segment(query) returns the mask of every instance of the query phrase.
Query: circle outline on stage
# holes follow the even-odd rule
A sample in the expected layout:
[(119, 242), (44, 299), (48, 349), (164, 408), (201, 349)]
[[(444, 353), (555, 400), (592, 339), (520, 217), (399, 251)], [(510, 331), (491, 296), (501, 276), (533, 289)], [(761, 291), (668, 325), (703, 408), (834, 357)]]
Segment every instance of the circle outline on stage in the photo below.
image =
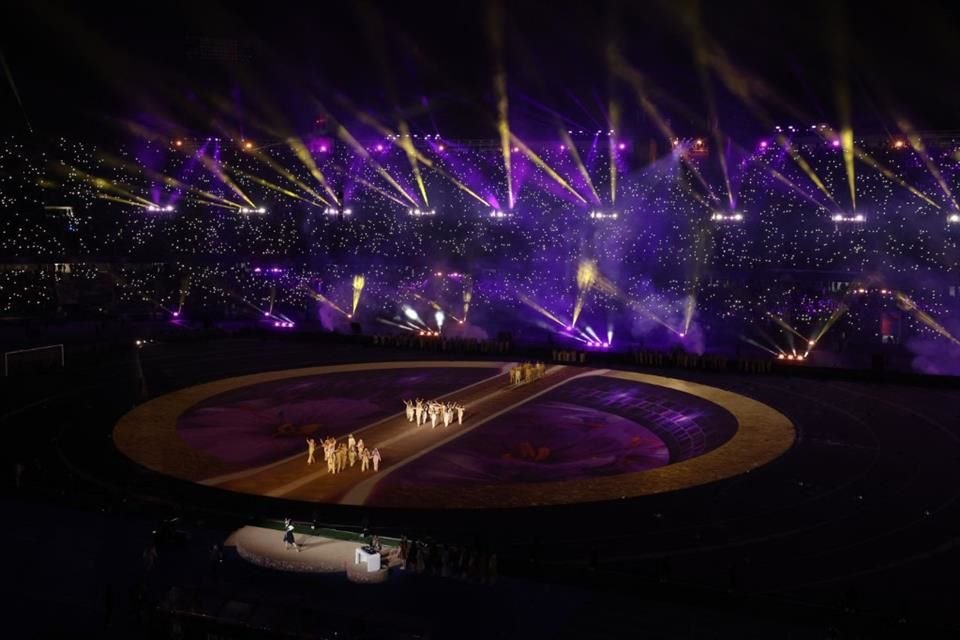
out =
[[(768, 405), (732, 391), (675, 378), (629, 371), (588, 369), (559, 385), (586, 376), (600, 376), (668, 388), (706, 400), (730, 412), (738, 422), (734, 435), (722, 445), (693, 458), (642, 471), (614, 475), (531, 483), (511, 483), (465, 486), (400, 488), (392, 487), (369, 507), (402, 507), (426, 509), (527, 507), (598, 502), (678, 491), (741, 475), (771, 462), (791, 448), (797, 438), (794, 425), (786, 416)], [(187, 445), (177, 434), (178, 418), (193, 406), (219, 394), (244, 387), (293, 378), (348, 372), (397, 369), (466, 367), (503, 369), (511, 363), (496, 361), (398, 361), (332, 365), (259, 373), (212, 381), (159, 396), (133, 409), (118, 421), (112, 435), (117, 449), (134, 461), (158, 473), (193, 482), (217, 485), (209, 479), (252, 472), (250, 468), (238, 468)], [(377, 486), (395, 469), (388, 464), (378, 475)], [(325, 504), (366, 504), (369, 491), (360, 502), (313, 501)], [(267, 490), (253, 495), (270, 496)]]

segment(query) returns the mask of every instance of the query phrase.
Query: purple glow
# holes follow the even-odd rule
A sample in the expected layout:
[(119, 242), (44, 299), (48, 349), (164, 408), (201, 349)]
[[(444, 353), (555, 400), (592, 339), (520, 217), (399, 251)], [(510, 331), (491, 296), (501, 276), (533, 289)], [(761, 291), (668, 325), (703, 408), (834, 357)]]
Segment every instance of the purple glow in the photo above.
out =
[(171, 314), (175, 317), (179, 317), (180, 313), (179, 311), (175, 311)]
[(261, 268), (258, 267), (254, 269), (254, 272), (259, 273), (261, 272)]
[(626, 144), (624, 143), (619, 143), (618, 145), (618, 149), (623, 150), (626, 148)]
[(761, 140), (763, 141), (760, 141), (759, 145), (761, 149), (766, 149), (768, 146), (768, 142), (765, 140)]
[(328, 148), (326, 145), (321, 145), (320, 148), (320, 152), (323, 153), (327, 152)]
[(376, 148), (376, 151), (381, 152), (382, 152), (384, 148), (382, 144), (377, 144), (375, 148)]
[(832, 141), (832, 146), (835, 148), (840, 147), (841, 143), (839, 139), (836, 139)]

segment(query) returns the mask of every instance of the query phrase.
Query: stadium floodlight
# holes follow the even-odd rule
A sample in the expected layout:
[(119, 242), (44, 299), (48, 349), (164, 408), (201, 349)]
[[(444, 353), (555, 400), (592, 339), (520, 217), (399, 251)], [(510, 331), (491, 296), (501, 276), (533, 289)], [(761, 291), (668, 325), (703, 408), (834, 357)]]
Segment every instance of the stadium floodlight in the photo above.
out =
[(262, 207), (248, 208), (250, 207), (240, 207), (239, 212), (243, 214), (266, 214), (266, 208)]
[(837, 213), (832, 216), (831, 220), (836, 223), (862, 223), (866, 221), (865, 215), (861, 214), (845, 214)]
[(738, 223), (744, 221), (744, 215), (739, 212), (726, 212), (716, 211), (710, 217), (711, 221), (725, 223)]
[(421, 209), (416, 207), (408, 209), (408, 215), (415, 217), (432, 216), (436, 215), (435, 209)]
[(171, 205), (162, 206), (160, 205), (151, 204), (146, 207), (147, 211), (152, 212), (174, 212), (175, 208)]
[(948, 224), (960, 224), (960, 214), (956, 213), (949, 215), (947, 219)]
[(592, 210), (589, 214), (589, 218), (596, 220), (617, 220), (619, 216), (617, 212), (598, 210)]
[(509, 218), (513, 216), (513, 212), (508, 210), (492, 209), (489, 214), (489, 217), (495, 219), (500, 219)]

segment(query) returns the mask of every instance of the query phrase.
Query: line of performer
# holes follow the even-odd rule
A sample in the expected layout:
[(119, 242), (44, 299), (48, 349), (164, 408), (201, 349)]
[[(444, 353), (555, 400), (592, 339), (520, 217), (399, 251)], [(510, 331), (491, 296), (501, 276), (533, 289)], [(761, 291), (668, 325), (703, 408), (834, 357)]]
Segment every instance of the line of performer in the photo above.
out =
[(532, 382), (544, 376), (546, 372), (546, 365), (542, 362), (525, 363), (512, 367), (509, 371), (509, 379), (511, 385), (518, 385)]
[(431, 422), (431, 428), (436, 428), (438, 424), (448, 427), (456, 419), (459, 425), (463, 424), (465, 407), (458, 403), (444, 403), (437, 401), (425, 401), (421, 399), (414, 400), (404, 400), (405, 414), (408, 421), (415, 423), (418, 427)]
[[(324, 438), (321, 443), (325, 462), (329, 473), (334, 474), (339, 473), (348, 468), (353, 468), (359, 461), (361, 472), (365, 472), (372, 467), (373, 472), (378, 472), (382, 457), (378, 448), (369, 449), (361, 439), (355, 439), (353, 434), (350, 434), (347, 439), (339, 442), (333, 437)], [(316, 463), (315, 455), (319, 443), (313, 438), (307, 438), (308, 459), (307, 463), (312, 464)]]

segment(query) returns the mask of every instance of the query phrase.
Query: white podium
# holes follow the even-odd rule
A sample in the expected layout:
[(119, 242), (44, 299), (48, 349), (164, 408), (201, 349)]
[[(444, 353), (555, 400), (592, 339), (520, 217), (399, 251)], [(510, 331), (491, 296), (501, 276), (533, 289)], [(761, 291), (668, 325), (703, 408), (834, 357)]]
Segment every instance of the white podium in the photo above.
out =
[(379, 552), (370, 553), (363, 548), (357, 548), (355, 554), (355, 564), (367, 564), (367, 572), (376, 572), (380, 570), (381, 562), (381, 557)]

